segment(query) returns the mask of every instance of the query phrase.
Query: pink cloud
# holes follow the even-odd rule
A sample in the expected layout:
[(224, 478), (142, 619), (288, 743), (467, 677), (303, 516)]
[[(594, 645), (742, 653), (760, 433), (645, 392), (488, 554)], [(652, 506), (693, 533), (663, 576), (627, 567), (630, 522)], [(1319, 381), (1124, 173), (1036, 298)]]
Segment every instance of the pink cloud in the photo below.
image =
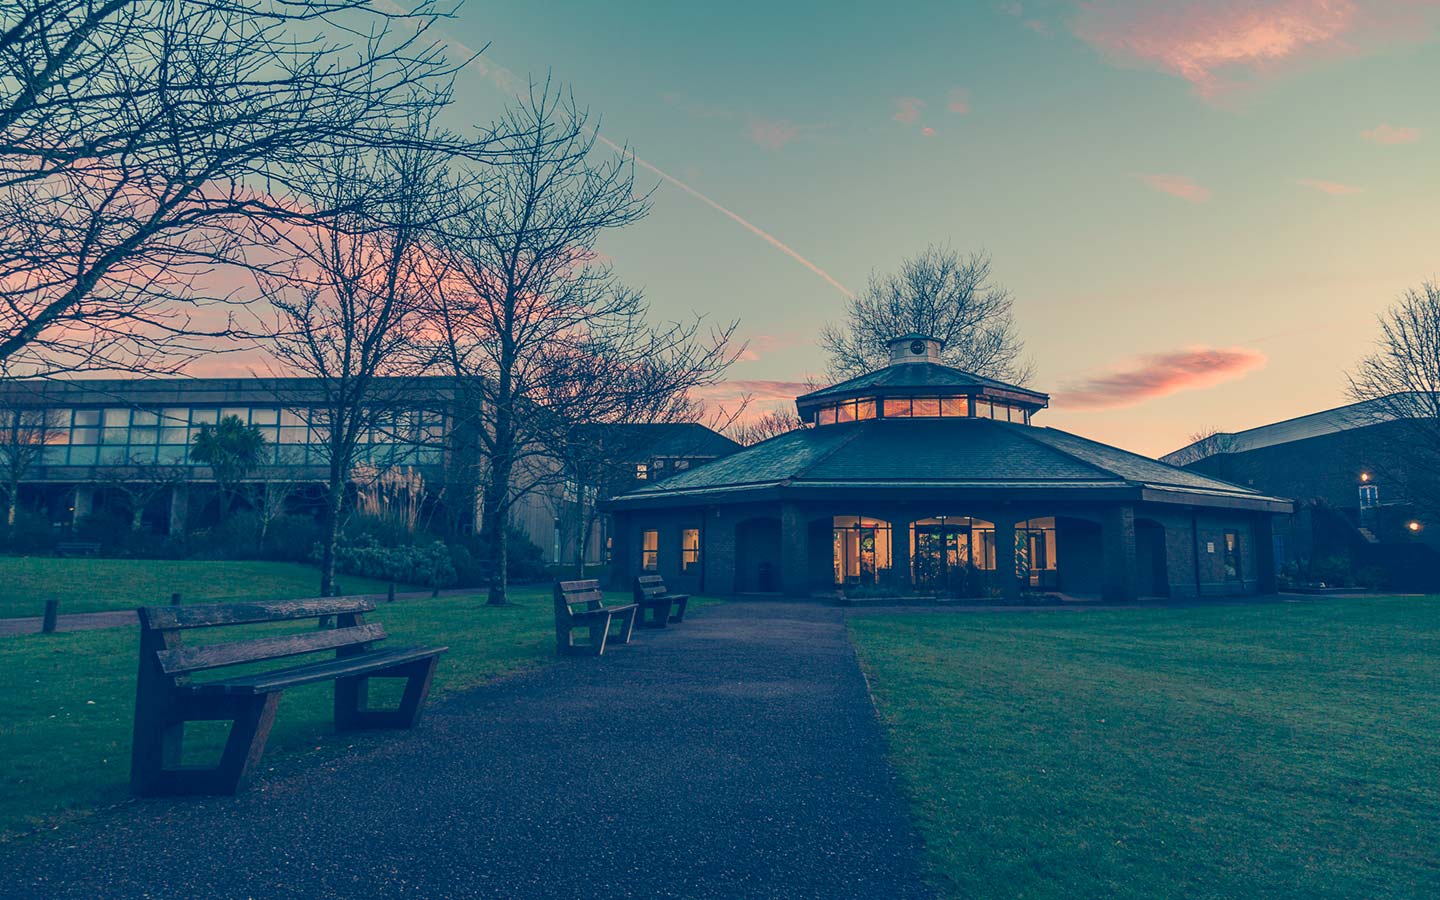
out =
[(935, 136), (936, 132), (934, 128), (926, 126), (921, 131), (922, 135), (926, 137), (931, 137)]
[(1194, 203), (1206, 202), (1213, 196), (1210, 189), (1196, 183), (1187, 176), (1167, 174), (1142, 174), (1135, 176), (1154, 190)]
[(1077, 410), (1108, 409), (1127, 406), (1181, 391), (1206, 388), (1247, 374), (1262, 367), (1268, 361), (1262, 353), (1246, 348), (1217, 348), (1199, 347), (1175, 352), (1144, 355), (1127, 362), (1106, 373), (1083, 379), (1068, 386), (1054, 397), (1054, 406)]
[(1358, 53), (1379, 42), (1422, 37), (1428, 31), (1426, 19), (1415, 12), (1421, 8), (1436, 6), (1435, 0), (1188, 0), (1095, 0), (1081, 4), (1072, 26), (1076, 35), (1113, 60), (1157, 68), (1185, 79), (1201, 97), (1213, 98), (1250, 81), (1282, 64), (1313, 57)]
[(1338, 196), (1356, 194), (1361, 192), (1361, 188), (1354, 186), (1340, 183), (1310, 179), (1301, 179), (1297, 183), (1301, 185), (1326, 194)]
[(970, 112), (970, 107), (968, 91), (962, 88), (951, 90), (947, 104), (947, 110), (952, 113), (959, 114), (965, 114)]
[(765, 410), (781, 404), (792, 404), (795, 398), (812, 390), (812, 386), (806, 382), (762, 379), (738, 379), (723, 382), (697, 390), (695, 396), (706, 403), (732, 409), (748, 398), (751, 410)]
[(913, 125), (919, 121), (922, 111), (927, 105), (924, 100), (914, 97), (904, 97), (895, 99), (894, 104), (895, 111), (892, 118), (896, 121), (906, 125)]
[(766, 149), (777, 150), (801, 136), (803, 128), (788, 119), (775, 120), (754, 118), (749, 121), (745, 134), (748, 140)]
[(1421, 136), (1420, 130), (1412, 127), (1394, 126), (1387, 124), (1383, 124), (1372, 129), (1360, 133), (1365, 140), (1382, 145), (1394, 145), (1414, 142), (1419, 140)]

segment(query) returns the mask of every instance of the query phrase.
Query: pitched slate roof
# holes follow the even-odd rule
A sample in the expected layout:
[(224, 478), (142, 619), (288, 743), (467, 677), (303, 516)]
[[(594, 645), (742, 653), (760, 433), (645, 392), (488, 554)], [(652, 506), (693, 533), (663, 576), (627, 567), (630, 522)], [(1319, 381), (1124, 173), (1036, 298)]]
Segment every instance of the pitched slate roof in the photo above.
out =
[(1042, 404), (1049, 402), (1046, 394), (973, 374), (947, 365), (929, 362), (914, 362), (901, 365), (892, 365), (797, 397), (797, 405), (834, 396), (848, 395), (857, 391), (881, 389), (886, 390), (962, 388), (988, 388), (1033, 396)]
[(1254, 490), (1195, 473), (1058, 430), (977, 418), (874, 420), (797, 430), (616, 498), (616, 505), (668, 497), (722, 495), (758, 488), (885, 486), (968, 488), (1002, 487), (1011, 488), (1151, 488), (1255, 500), (1274, 500)]

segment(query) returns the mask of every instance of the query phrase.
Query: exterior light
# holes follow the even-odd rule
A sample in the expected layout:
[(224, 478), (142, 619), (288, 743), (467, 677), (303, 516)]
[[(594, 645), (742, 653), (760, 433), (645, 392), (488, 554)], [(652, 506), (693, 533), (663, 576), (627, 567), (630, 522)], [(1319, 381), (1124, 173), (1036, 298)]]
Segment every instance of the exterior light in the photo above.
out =
[(1360, 482), (1368, 482), (1371, 477), (1370, 473), (1366, 472), (1362, 472), (1360, 475)]
[(1408, 522), (1406, 526), (1411, 533), (1422, 531), (1422, 524), (1418, 521), (1413, 520)]

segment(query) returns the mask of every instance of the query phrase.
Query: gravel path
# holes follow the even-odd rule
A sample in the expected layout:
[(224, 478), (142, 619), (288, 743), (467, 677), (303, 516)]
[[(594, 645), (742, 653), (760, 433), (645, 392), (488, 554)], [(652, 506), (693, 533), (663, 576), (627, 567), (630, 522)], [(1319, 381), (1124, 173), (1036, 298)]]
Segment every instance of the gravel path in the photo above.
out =
[(44, 835), (0, 846), (0, 896), (111, 898), (623, 898), (904, 898), (929, 896), (920, 879), (920, 843), (884, 755), (883, 739), (838, 610), (815, 605), (755, 602), (702, 608), (681, 626), (638, 636), (599, 659), (571, 660), (436, 703), (417, 731), (368, 742), (333, 764), (260, 782), (242, 797), (134, 802)]

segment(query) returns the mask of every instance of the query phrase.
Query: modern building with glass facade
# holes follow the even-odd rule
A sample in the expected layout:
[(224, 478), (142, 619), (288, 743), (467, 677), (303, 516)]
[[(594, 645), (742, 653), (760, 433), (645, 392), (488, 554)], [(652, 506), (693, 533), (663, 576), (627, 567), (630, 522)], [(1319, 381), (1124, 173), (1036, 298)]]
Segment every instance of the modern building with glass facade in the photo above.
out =
[(1266, 593), (1274, 590), (1273, 516), (1290, 511), (1291, 502), (1031, 422), (1049, 403), (1044, 393), (963, 372), (940, 362), (941, 343), (921, 334), (892, 340), (889, 366), (801, 397), (795, 402), (806, 427), (625, 494), (610, 503), (614, 529), (613, 578), (621, 586), (640, 571), (657, 571), (676, 590), (717, 593), (827, 593), (956, 596), (1017, 595), (1029, 589), (1123, 601), (1148, 596), (1190, 597)]

